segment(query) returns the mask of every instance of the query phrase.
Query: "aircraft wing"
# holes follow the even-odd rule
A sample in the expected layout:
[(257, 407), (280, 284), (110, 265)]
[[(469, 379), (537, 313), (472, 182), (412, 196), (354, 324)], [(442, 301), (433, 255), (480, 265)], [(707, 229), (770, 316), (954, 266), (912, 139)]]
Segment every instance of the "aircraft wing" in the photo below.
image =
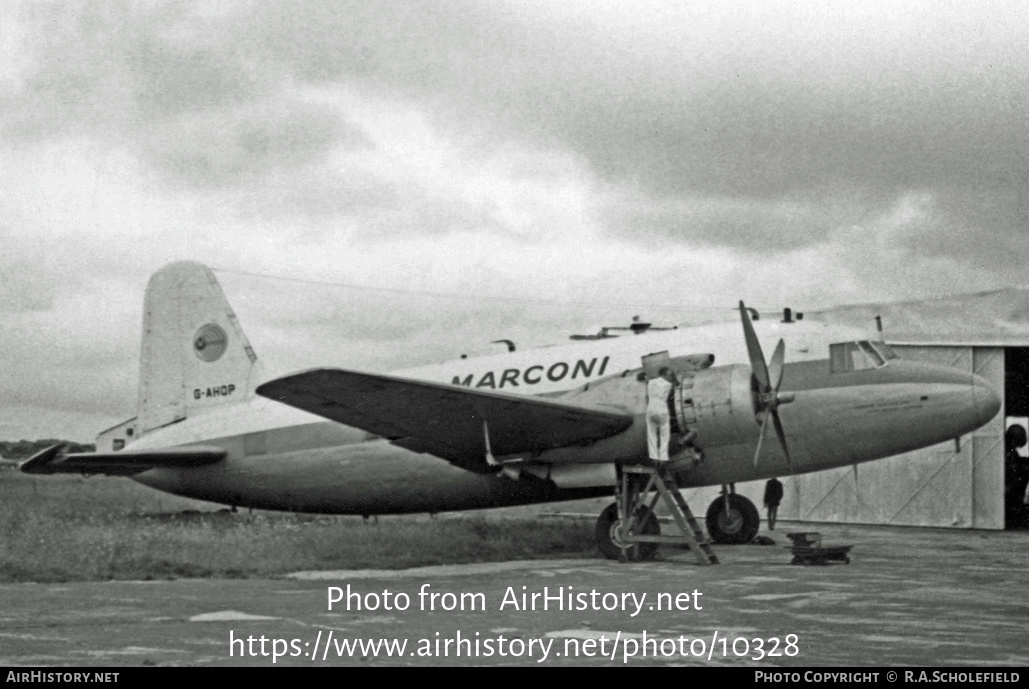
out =
[(58, 444), (41, 451), (19, 465), (21, 472), (33, 474), (75, 473), (82, 474), (100, 474), (128, 476), (155, 468), (168, 467), (192, 467), (211, 463), (224, 459), (227, 453), (225, 449), (211, 446), (188, 446), (134, 451), (130, 449), (112, 453), (64, 453), (64, 444)]
[(486, 467), (485, 421), (489, 432), (489, 448), (496, 457), (531, 452), (595, 441), (616, 434), (629, 427), (634, 420), (630, 414), (593, 408), (525, 395), (475, 390), (459, 386), (335, 369), (314, 369), (270, 381), (257, 388), (258, 394), (323, 417), (385, 437), (402, 447), (435, 455), (469, 469), (483, 471)]

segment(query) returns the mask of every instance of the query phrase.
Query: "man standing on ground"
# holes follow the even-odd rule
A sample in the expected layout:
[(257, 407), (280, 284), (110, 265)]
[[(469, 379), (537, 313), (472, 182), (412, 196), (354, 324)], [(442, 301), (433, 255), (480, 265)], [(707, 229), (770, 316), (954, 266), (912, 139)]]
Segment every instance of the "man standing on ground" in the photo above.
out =
[(768, 525), (769, 531), (774, 530), (778, 507), (783, 497), (783, 485), (777, 478), (773, 477), (766, 484), (764, 496), (764, 504), (768, 511)]

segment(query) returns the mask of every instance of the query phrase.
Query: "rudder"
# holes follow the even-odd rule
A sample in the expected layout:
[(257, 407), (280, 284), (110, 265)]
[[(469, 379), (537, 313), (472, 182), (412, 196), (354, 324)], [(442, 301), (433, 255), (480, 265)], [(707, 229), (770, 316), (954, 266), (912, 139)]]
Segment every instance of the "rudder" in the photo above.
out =
[(170, 264), (157, 271), (150, 279), (145, 296), (137, 413), (139, 431), (143, 434), (209, 408), (242, 402), (251, 397), (258, 383), (259, 368), (256, 356), (212, 271), (201, 263), (183, 261)]

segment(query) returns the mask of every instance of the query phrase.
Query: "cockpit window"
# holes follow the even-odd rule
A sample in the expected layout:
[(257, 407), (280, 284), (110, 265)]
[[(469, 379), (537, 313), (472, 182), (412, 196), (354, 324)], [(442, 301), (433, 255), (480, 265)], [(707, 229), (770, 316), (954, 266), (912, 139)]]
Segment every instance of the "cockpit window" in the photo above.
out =
[(898, 356), (892, 348), (884, 342), (880, 341), (872, 341), (871, 345), (879, 351), (887, 361), (899, 358)]
[(862, 351), (873, 365), (873, 367), (879, 367), (885, 365), (885, 359), (879, 351), (868, 341), (859, 341), (859, 345)]
[(897, 357), (884, 343), (865, 341), (837, 343), (830, 345), (830, 373), (840, 373), (878, 368), (886, 365), (887, 361)]

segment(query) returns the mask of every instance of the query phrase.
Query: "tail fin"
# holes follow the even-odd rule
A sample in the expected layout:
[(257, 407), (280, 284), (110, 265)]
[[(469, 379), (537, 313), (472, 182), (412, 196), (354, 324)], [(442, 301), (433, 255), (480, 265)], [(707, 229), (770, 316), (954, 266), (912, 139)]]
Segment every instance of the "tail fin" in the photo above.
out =
[(192, 413), (213, 407), (241, 402), (251, 397), (258, 383), (259, 369), (257, 358), (211, 270), (200, 263), (184, 261), (170, 264), (156, 272), (149, 281), (145, 298), (138, 403), (138, 427), (141, 434), (185, 418)]

